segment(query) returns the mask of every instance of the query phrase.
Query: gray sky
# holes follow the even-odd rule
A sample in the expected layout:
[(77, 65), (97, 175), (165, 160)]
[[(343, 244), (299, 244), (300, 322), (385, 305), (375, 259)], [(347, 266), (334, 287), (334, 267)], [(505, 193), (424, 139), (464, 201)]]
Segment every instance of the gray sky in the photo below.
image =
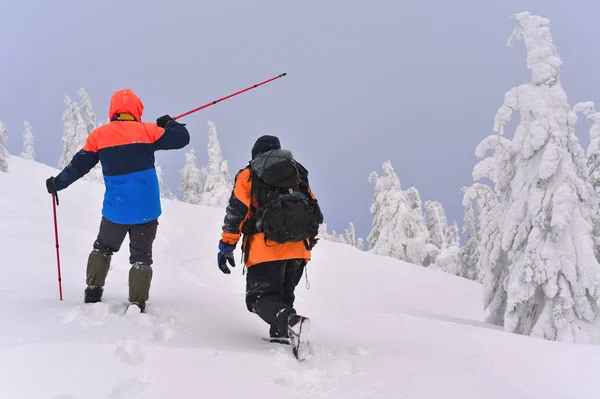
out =
[[(423, 200), (441, 200), (450, 218), (462, 224), (461, 187), (472, 183), (471, 172), (477, 160), (473, 150), (492, 130), (494, 115), (509, 88), (530, 80), (522, 41), (510, 49), (505, 44), (516, 23), (509, 16), (525, 10), (550, 18), (553, 37), (564, 62), (561, 80), (571, 103), (590, 100), (600, 101), (599, 57), (600, 29), (596, 17), (600, 9), (597, 0), (573, 1), (524, 0), (486, 1), (477, 0), (401, 2), (397, 0), (357, 1), (184, 1), (5, 1), (0, 2), (0, 39), (3, 61), (0, 66), (0, 118), (9, 130), (9, 151), (20, 154), (23, 120), (29, 120), (33, 126), (38, 161), (56, 166), (61, 152), (63, 95), (78, 98), (77, 89), (82, 86), (88, 91), (99, 120), (106, 120), (111, 93), (128, 86), (144, 101), (146, 122), (168, 113), (175, 115), (286, 71), (289, 76), (183, 119), (188, 125), (201, 167), (206, 162), (207, 120), (214, 120), (232, 176), (248, 162), (253, 141), (262, 134), (275, 134), (310, 171), (312, 186), (321, 201), (329, 228), (341, 231), (353, 220), (360, 236), (366, 237), (371, 227), (370, 206), (374, 187), (367, 181), (371, 171), (381, 172), (381, 163), (390, 158), (404, 188), (417, 186)], [(166, 187), (175, 191), (184, 161), (184, 151), (160, 153)], [(585, 149), (589, 123), (580, 124), (578, 131)]]

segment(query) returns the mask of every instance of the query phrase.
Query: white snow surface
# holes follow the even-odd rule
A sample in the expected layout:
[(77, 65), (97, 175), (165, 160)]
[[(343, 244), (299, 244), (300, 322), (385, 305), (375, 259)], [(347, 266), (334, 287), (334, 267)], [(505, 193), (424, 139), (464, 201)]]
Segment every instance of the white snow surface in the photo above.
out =
[(147, 314), (122, 314), (120, 305), (127, 296), (128, 240), (114, 257), (102, 304), (82, 303), (87, 256), (97, 233), (104, 186), (81, 179), (59, 195), (58, 217), (64, 300), (59, 302), (51, 198), (45, 190), (44, 179), (57, 173), (56, 169), (12, 155), (9, 173), (0, 173), (0, 249), (3, 256), (0, 316), (0, 398), (90, 399), (95, 398), (396, 398), (400, 399), (479, 398), (592, 398), (600, 395), (600, 349), (596, 346), (560, 343), (508, 333), (482, 323), (482, 289), (478, 283), (386, 257), (368, 254), (348, 245), (321, 240), (315, 249), (307, 270), (311, 288), (307, 291), (304, 278), (298, 287), (296, 309), (312, 319), (313, 357), (302, 363), (295, 361), (289, 348), (264, 342), (269, 327), (246, 309), (244, 299), (245, 282), (239, 262), (240, 252), (236, 250), (238, 265), (230, 276), (220, 273), (215, 261), (223, 214), (222, 210), (163, 199), (163, 212), (154, 249), (154, 277)]

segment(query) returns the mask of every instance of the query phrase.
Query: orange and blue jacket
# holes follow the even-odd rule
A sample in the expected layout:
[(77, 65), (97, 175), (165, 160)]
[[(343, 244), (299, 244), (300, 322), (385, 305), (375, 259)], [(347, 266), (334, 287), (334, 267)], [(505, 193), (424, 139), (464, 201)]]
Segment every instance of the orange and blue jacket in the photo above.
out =
[(105, 218), (114, 223), (131, 225), (147, 223), (156, 219), (161, 215), (160, 190), (155, 167), (155, 151), (184, 148), (190, 142), (190, 135), (184, 125), (172, 120), (167, 123), (164, 129), (153, 123), (141, 121), (144, 107), (137, 95), (128, 89), (115, 92), (111, 98), (109, 116), (110, 123), (99, 127), (90, 133), (83, 149), (78, 152), (67, 166), (54, 180), (54, 186), (57, 191), (64, 189), (86, 174), (99, 162), (101, 163), (105, 186), (102, 214)]
[[(244, 225), (252, 215), (252, 208), (257, 209), (257, 200), (252, 195), (251, 169), (247, 166), (236, 174), (234, 186), (227, 208), (223, 226), (222, 241), (231, 245), (237, 245), (242, 235), (242, 230)], [(295, 242), (278, 243), (265, 238), (264, 233), (257, 233), (244, 236), (242, 247), (244, 254), (244, 263), (247, 268), (260, 263), (280, 260), (297, 259), (303, 259), (308, 262), (311, 258), (310, 243), (301, 241)], [(309, 187), (308, 191), (313, 199), (317, 199)]]

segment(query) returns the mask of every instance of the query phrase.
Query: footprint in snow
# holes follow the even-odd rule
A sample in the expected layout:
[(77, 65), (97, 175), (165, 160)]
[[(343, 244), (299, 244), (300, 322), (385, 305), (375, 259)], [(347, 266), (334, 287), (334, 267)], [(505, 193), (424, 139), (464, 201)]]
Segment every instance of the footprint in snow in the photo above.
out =
[(120, 359), (123, 362), (130, 365), (135, 365), (143, 363), (145, 358), (145, 353), (140, 343), (136, 341), (132, 340), (126, 340), (123, 342), (118, 343), (114, 355)]
[(145, 391), (150, 384), (146, 375), (141, 378), (137, 378), (135, 377), (130, 379), (125, 382), (118, 385), (114, 387), (108, 398), (121, 399), (129, 398), (135, 395)]

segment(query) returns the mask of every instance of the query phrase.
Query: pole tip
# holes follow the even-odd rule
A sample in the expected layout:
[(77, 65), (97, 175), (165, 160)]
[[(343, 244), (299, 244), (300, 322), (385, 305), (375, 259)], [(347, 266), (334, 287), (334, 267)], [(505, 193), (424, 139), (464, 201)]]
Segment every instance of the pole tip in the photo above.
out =
[(287, 73), (284, 73), (279, 76), (282, 77), (283, 77), (287, 75)]

